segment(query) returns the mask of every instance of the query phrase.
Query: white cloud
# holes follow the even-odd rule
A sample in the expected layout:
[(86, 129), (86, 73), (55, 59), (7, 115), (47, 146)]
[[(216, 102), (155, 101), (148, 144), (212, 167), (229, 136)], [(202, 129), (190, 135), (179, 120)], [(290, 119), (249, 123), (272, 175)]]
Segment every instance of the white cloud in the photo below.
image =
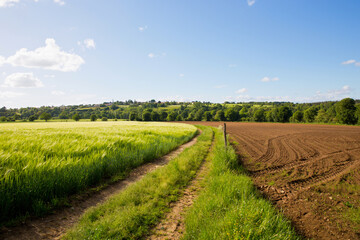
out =
[(145, 31), (148, 27), (146, 26), (141, 26), (137, 28), (139, 29), (138, 30), (141, 32)]
[(0, 90), (0, 99), (14, 98), (17, 97), (24, 95), (23, 93), (13, 92), (9, 91), (1, 92)]
[(47, 78), (55, 78), (55, 75), (53, 75), (45, 74), (44, 77)]
[(86, 48), (90, 49), (91, 48), (95, 49), (96, 47), (95, 41), (92, 39), (86, 39), (82, 42), (84, 42)]
[(66, 94), (64, 93), (66, 92), (55, 90), (51, 92), (51, 94), (57, 96), (62, 96)]
[(6, 62), (14, 66), (19, 66), (29, 68), (38, 68), (68, 72), (73, 71), (77, 71), (81, 65), (85, 63), (82, 57), (78, 55), (61, 51), (60, 47), (56, 43), (54, 39), (49, 38), (45, 40), (46, 46), (37, 48), (33, 51), (29, 51), (25, 48), (18, 50), (14, 55), (9, 57)]
[(341, 63), (344, 65), (352, 64), (356, 62), (356, 61), (352, 59), (350, 60), (348, 60)]
[(265, 77), (260, 80), (263, 82), (277, 81), (281, 80), (277, 77), (272, 77), (274, 78), (267, 77)]
[(241, 94), (247, 92), (248, 90), (246, 88), (242, 88), (238, 90), (235, 92)]
[(54, 0), (54, 3), (56, 3), (60, 5), (61, 6), (65, 5), (65, 2), (61, 0)]
[(2, 66), (5, 62), (6, 61), (4, 57), (0, 56), (0, 66)]
[(347, 97), (348, 97), (352, 90), (348, 85), (344, 85), (341, 89), (330, 90), (324, 93), (318, 91), (314, 97), (315, 100), (336, 100), (340, 98)]
[(158, 54), (153, 53), (149, 53), (148, 56), (148, 57), (152, 59), (152, 58), (163, 57), (164, 57), (168, 54), (164, 53)]
[(219, 89), (227, 87), (227, 85), (216, 85), (218, 86), (214, 86), (214, 88)]
[(43, 87), (43, 83), (31, 73), (14, 73), (5, 78), (5, 82), (3, 86), (5, 87), (22, 88), (36, 88)]
[(178, 77), (182, 77), (186, 76), (182, 73), (178, 75), (180, 76)]
[(19, 2), (19, 0), (0, 0), (0, 7), (10, 7), (14, 6), (14, 4)]
[(256, 0), (247, 0), (248, 7), (249, 6), (251, 6), (255, 4)]

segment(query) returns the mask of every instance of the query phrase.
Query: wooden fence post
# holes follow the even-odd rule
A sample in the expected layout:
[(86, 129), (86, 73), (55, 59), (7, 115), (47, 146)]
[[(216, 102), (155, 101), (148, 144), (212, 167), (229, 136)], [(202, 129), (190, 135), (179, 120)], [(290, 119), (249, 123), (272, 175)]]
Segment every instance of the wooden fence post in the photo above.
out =
[(224, 132), (224, 136), (225, 148), (227, 148), (227, 142), (226, 129), (226, 123), (224, 123), (224, 127), (223, 128)]

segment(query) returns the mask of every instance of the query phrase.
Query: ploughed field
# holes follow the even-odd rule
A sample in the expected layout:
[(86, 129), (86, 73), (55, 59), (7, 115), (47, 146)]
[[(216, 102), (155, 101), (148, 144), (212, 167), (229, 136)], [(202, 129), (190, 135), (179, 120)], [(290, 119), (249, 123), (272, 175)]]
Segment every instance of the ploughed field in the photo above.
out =
[[(257, 123), (227, 123), (227, 131), (231, 138), (237, 142), (235, 145), (242, 161), (249, 174), (258, 188), (262, 192), (276, 205), (283, 210), (285, 214), (294, 224), (297, 230), (307, 238), (320, 239), (360, 239), (360, 127), (350, 126), (317, 125), (295, 124)], [(201, 122), (200, 124), (216, 126), (222, 123)]]
[(131, 169), (160, 157), (193, 138), (197, 130), (194, 126), (182, 124), (160, 123), (112, 122), (91, 122), (57, 123), (51, 122), (47, 123), (24, 123), (0, 124), (0, 224), (27, 215), (42, 215), (55, 207), (66, 203), (66, 198), (71, 195), (102, 183), (106, 183), (120, 179), (126, 176)]

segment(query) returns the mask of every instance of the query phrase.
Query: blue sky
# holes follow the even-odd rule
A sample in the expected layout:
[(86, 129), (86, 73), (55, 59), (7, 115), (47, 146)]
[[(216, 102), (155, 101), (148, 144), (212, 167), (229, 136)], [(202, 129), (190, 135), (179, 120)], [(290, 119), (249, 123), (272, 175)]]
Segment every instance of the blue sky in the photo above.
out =
[(230, 0), (226, 1), (212, 0), (185, 0), (177, 1), (155, 0), (109, 0), (105, 1), (91, 0), (0, 0), (0, 106), (13, 107), (98, 103), (106, 101), (134, 99), (142, 101), (152, 100), (205, 101), (217, 102), (232, 101), (282, 101), (309, 102), (341, 99), (345, 97), (360, 98), (360, 0)]

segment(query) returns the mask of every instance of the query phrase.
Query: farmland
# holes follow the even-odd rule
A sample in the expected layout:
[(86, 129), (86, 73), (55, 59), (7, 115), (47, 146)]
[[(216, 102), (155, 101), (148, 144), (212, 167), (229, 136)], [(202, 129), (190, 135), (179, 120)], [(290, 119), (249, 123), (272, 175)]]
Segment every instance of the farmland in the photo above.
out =
[(166, 123), (158, 123), (98, 122), (96, 123), (40, 123), (4, 124), (0, 126), (0, 209), (2, 222), (27, 214), (41, 215), (58, 204), (61, 199), (95, 185), (105, 179), (109, 180), (123, 178), (129, 170), (142, 164), (150, 161), (172, 150), (181, 144), (190, 140), (196, 132), (196, 128), (192, 126)]
[[(294, 224), (298, 231), (308, 238), (321, 239), (358, 239), (360, 232), (359, 206), (360, 200), (360, 128), (347, 126), (310, 125), (298, 124), (241, 123), (228, 123), (228, 132), (233, 140), (245, 168), (260, 191), (278, 207), (283, 210), (285, 214)], [(215, 126), (219, 123), (203, 123), (203, 124)]]

